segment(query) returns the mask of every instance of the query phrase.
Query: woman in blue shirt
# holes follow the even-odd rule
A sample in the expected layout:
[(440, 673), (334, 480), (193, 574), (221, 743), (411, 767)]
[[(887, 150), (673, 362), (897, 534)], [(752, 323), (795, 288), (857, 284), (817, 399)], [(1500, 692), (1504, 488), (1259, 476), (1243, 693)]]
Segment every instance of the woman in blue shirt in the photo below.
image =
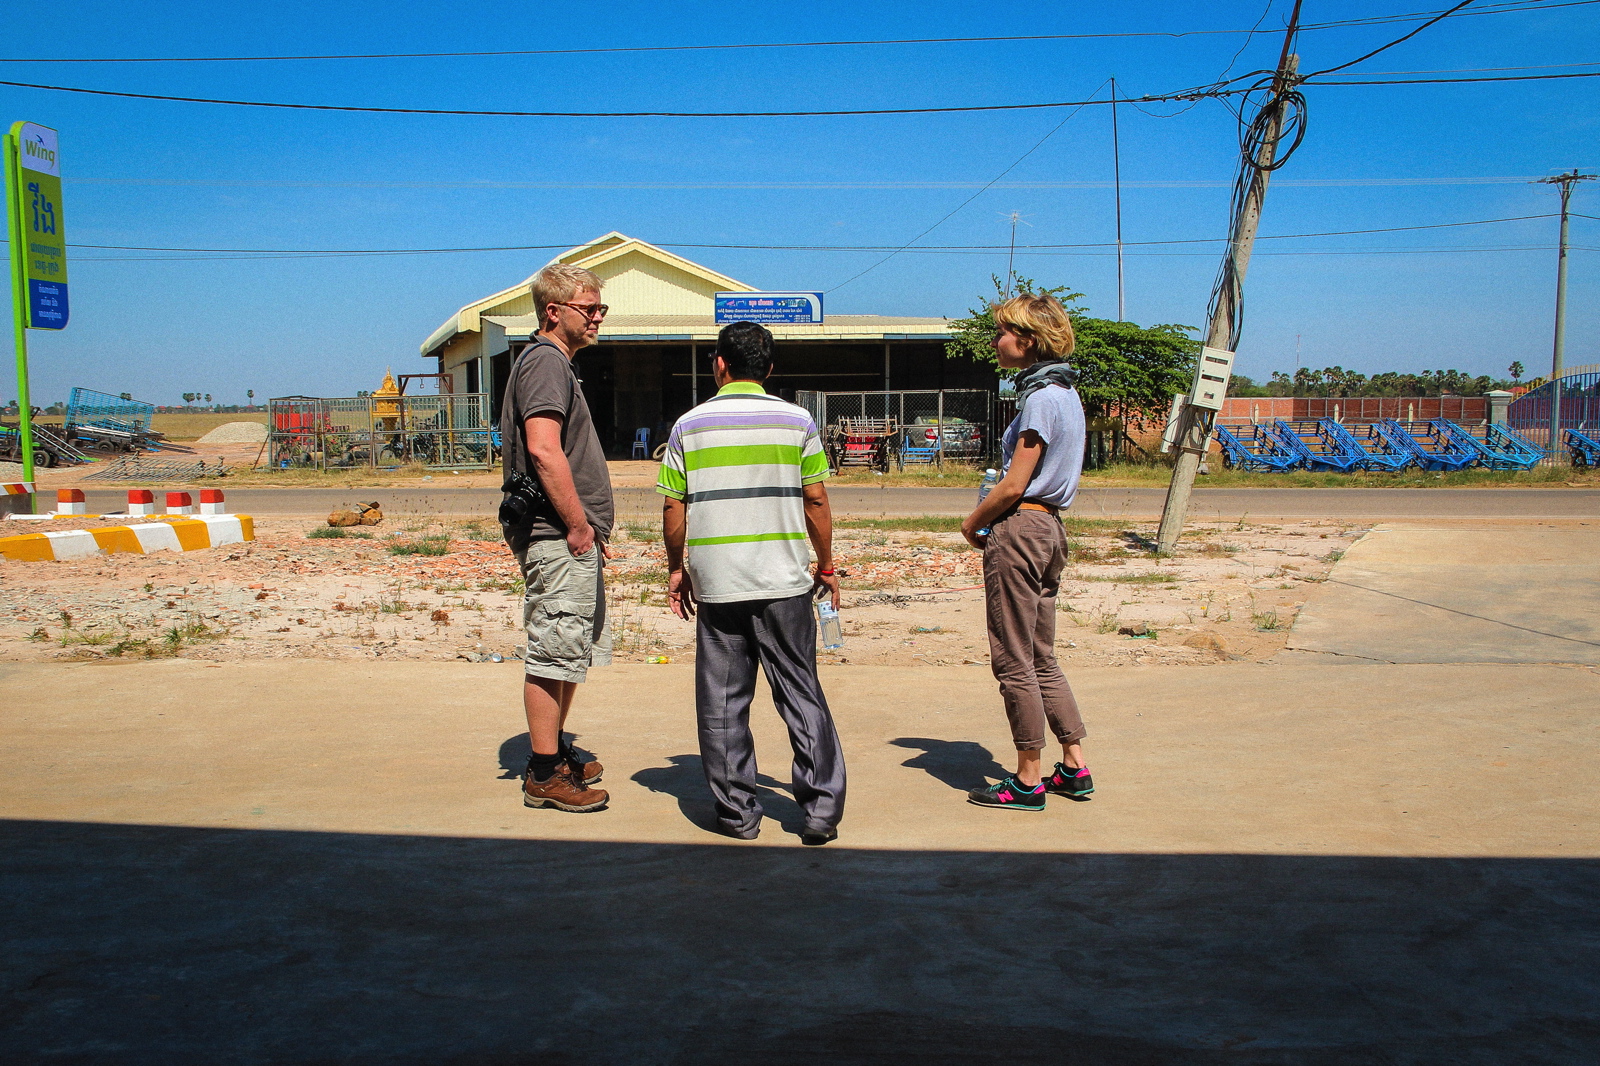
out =
[[(1085, 419), (1073, 369), (1063, 361), (1076, 347), (1070, 320), (1061, 303), (1052, 296), (1023, 294), (996, 306), (994, 347), (1001, 368), (1020, 371), (1015, 378), (1018, 412), (1002, 438), (1003, 477), (962, 524), (963, 536), (984, 552), (985, 601), (992, 669), (999, 684), (1017, 752), (1017, 770), (995, 785), (969, 793), (971, 803), (998, 809), (1043, 811), (1049, 792), (1082, 800), (1094, 790), (1081, 747), (1086, 731), (1075, 699), (1055, 657), (1056, 602), (1068, 547), (1059, 514), (1075, 497), (1084, 454)], [(1041, 756), (1047, 727), (1062, 746), (1062, 757), (1048, 776), (1041, 774)]]

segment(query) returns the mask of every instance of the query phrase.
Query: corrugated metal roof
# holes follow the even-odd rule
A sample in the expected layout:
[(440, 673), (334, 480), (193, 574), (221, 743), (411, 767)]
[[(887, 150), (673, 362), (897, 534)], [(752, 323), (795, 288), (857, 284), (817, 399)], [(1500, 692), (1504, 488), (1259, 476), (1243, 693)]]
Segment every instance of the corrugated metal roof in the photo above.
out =
[[(828, 315), (822, 324), (767, 324), (777, 340), (851, 340), (918, 339), (941, 340), (951, 336), (947, 319), (864, 315)], [(680, 315), (612, 315), (603, 322), (599, 335), (600, 342), (625, 339), (696, 340), (714, 341), (721, 328), (712, 316)], [(526, 337), (537, 331), (539, 323), (536, 315), (483, 317), (501, 327), (512, 337)]]

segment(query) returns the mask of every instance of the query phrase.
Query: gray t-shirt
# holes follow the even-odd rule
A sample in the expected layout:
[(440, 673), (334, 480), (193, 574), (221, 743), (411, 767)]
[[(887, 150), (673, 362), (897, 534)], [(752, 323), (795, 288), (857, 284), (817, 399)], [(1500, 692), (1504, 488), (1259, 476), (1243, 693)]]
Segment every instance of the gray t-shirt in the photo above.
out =
[[(588, 520), (602, 540), (608, 537), (614, 522), (614, 502), (606, 459), (575, 371), (562, 349), (546, 338), (536, 335), (513, 365), (502, 406), (501, 427), (503, 458), (507, 470), (533, 474), (531, 457), (527, 453), (523, 424), (528, 417), (548, 413), (559, 415), (562, 421), (562, 446), (572, 473), (575, 488)], [(565, 528), (538, 518), (528, 526), (503, 530), (511, 549), (521, 551), (530, 539), (565, 537)]]
[(1078, 391), (1052, 384), (1040, 389), (1030, 395), (1002, 437), (1002, 474), (1010, 464), (1021, 433), (1034, 429), (1046, 446), (1025, 493), (1025, 498), (1065, 509), (1072, 503), (1076, 493), (1083, 463), (1086, 428), (1084, 411)]

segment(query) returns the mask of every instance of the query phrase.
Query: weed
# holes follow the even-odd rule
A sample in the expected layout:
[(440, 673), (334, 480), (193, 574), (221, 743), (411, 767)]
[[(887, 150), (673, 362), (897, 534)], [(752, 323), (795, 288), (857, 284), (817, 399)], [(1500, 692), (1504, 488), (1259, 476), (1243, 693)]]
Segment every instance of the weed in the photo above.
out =
[(42, 626), (34, 629), (27, 637), (28, 640), (37, 642), (44, 641), (49, 639), (49, 632)]
[(1236, 546), (1213, 542), (1208, 542), (1200, 547), (1199, 551), (1203, 555), (1228, 555), (1230, 556), (1239, 550)]
[(449, 553), (448, 535), (444, 534), (426, 535), (414, 541), (395, 541), (385, 546), (390, 555), (405, 556), (417, 555), (424, 556), (443, 556)]
[(1280, 628), (1281, 623), (1275, 609), (1270, 609), (1263, 612), (1252, 612), (1252, 621), (1257, 629), (1263, 631), (1274, 631)]
[(1344, 556), (1346, 552), (1342, 549), (1335, 549), (1323, 556), (1322, 560), (1329, 563), (1338, 563)]
[(104, 633), (65, 632), (59, 639), (60, 646), (65, 647), (78, 645), (97, 646), (111, 644), (115, 638), (113, 634)]
[(62, 609), (58, 611), (58, 617), (62, 627), (70, 629), (72, 627), (73, 617), (67, 610)]
[(624, 521), (622, 527), (631, 539), (646, 543), (654, 543), (660, 541), (662, 535), (659, 526), (659, 522), (641, 521)]
[(1171, 576), (1155, 571), (1141, 573), (1127, 574), (1120, 574), (1109, 578), (1112, 582), (1127, 584), (1163, 584), (1172, 581)]
[(1205, 595), (1202, 608), (1202, 618), (1207, 617), (1215, 596), (1215, 590), (1208, 590)]
[(1096, 633), (1107, 634), (1116, 632), (1120, 626), (1119, 616), (1115, 614), (1108, 614), (1101, 613), (1098, 617), (1096, 623)]
[(143, 590), (145, 593), (149, 593), (153, 591), (153, 584), (147, 583), (143, 586)]
[(332, 527), (325, 526), (315, 528), (307, 532), (306, 537), (310, 539), (360, 539), (369, 540), (374, 539), (373, 533), (362, 531), (354, 531), (341, 527)]

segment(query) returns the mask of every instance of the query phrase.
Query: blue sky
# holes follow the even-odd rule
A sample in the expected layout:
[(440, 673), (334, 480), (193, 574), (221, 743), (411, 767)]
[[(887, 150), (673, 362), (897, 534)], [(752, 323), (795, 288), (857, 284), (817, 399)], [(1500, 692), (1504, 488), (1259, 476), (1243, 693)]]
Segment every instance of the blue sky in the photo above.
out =
[[(753, 119), (559, 119), (374, 115), (153, 102), (0, 87), (0, 119), (37, 121), (61, 130), (66, 228), (72, 244), (266, 249), (572, 245), (614, 229), (657, 243), (899, 246), (933, 224), (1058, 128), (1002, 180), (921, 240), (924, 245), (1004, 245), (1010, 212), (1020, 212), (1019, 245), (1109, 241), (1113, 235), (1110, 109), (1016, 111), (947, 115)], [(1235, 73), (1273, 65), (1289, 3), (1276, 0), (1254, 38), (1224, 34), (1091, 40), (319, 62), (152, 64), (16, 63), (23, 58), (265, 55), (618, 47), (885, 38), (1250, 29), (1266, 3), (1020, 4), (541, 4), (297, 3), (222, 5), (157, 1), (140, 4), (78, 3), (40, 40), (11, 34), (0, 70), (5, 80), (180, 95), (401, 107), (580, 110), (760, 110), (948, 106), (1084, 99), (1114, 74), (1124, 94), (1155, 93), (1211, 81), (1237, 57)], [(170, 404), (188, 390), (229, 402), (291, 393), (344, 394), (375, 385), (385, 369), (423, 371), (417, 344), (462, 303), (525, 278), (552, 254), (538, 251), (347, 258), (150, 260), (143, 254), (76, 249), (71, 263), (72, 325), (60, 335), (30, 330), (34, 402), (60, 400), (74, 384)], [(1239, 371), (1260, 378), (1300, 363), (1377, 371), (1450, 367), (1500, 375), (1517, 358), (1534, 374), (1549, 368), (1557, 222), (1547, 218), (1498, 226), (1263, 242), (1250, 270)], [(1262, 232), (1282, 235), (1553, 213), (1554, 190), (1514, 179), (1600, 166), (1600, 78), (1465, 85), (1309, 88), (1309, 135), (1270, 190)], [(1120, 109), (1126, 241), (1217, 237), (1225, 233), (1238, 125), (1219, 102)], [(843, 286), (882, 254), (685, 248), (680, 253), (762, 288), (827, 290), (830, 312), (959, 316), (1005, 271), (1005, 253), (903, 253)], [(1600, 63), (1600, 5), (1448, 19), (1357, 69), (1402, 72)], [(1125, 270), (1129, 319), (1202, 325), (1220, 246), (1130, 249)], [(1600, 362), (1600, 221), (1574, 219), (1567, 363)], [(1115, 315), (1115, 256), (1019, 253), (1017, 273), (1080, 290), (1095, 313)], [(1311, 31), (1300, 40), (1303, 71), (1333, 66), (1407, 32), (1411, 23)], [(1305, 22), (1429, 10), (1429, 4), (1308, 2)], [(1578, 191), (1574, 209), (1600, 216), (1600, 181)]]

